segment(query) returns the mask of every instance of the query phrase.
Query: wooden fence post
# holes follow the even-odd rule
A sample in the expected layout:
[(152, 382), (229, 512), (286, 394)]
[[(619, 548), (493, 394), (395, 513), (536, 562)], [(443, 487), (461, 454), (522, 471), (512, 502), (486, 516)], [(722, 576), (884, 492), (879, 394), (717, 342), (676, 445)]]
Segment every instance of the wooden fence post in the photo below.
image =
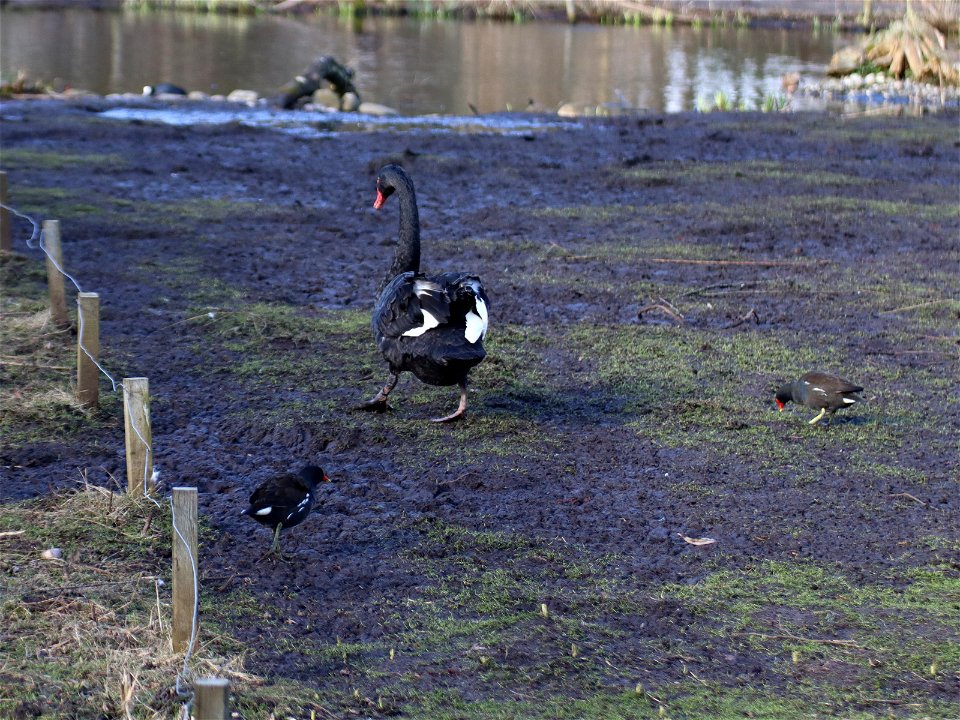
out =
[(99, 339), (99, 294), (80, 292), (78, 296), (79, 315), (78, 324), (82, 325), (82, 332), (78, 334), (77, 359), (77, 397), (83, 407), (93, 407), (97, 405), (99, 394), (99, 369), (94, 361), (99, 357), (100, 346)]
[(142, 496), (146, 494), (152, 494), (155, 488), (152, 476), (152, 434), (149, 410), (149, 384), (147, 378), (124, 378), (123, 383), (125, 439), (128, 493), (134, 496)]
[[(11, 231), (11, 213), (5, 208), (0, 208), (0, 251), (10, 252), (12, 250)], [(7, 175), (5, 171), (0, 171), (0, 204), (5, 205), (9, 205), (8, 198), (8, 192)]]
[(230, 684), (229, 680), (222, 678), (202, 678), (194, 681), (194, 713), (197, 720), (229, 720), (230, 716), (228, 702), (228, 697)]
[(64, 276), (58, 267), (63, 268), (63, 257), (60, 232), (60, 224), (58, 220), (45, 220), (42, 224), (42, 230), (45, 248), (47, 253), (46, 264), (51, 315), (55, 324), (62, 327), (69, 324), (66, 306)]
[(174, 487), (172, 493), (173, 509), (172, 566), (172, 583), (173, 605), (172, 626), (173, 650), (177, 653), (188, 651), (194, 626), (198, 621), (198, 613), (199, 579), (199, 572), (197, 560), (197, 520), (198, 492), (196, 488)]

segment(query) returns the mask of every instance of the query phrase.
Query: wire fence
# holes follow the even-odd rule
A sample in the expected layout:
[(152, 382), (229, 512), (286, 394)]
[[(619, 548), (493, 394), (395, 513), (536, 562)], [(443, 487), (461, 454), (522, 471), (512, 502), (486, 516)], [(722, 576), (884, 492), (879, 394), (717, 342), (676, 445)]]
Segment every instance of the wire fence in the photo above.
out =
[[(181, 670), (177, 673), (175, 687), (178, 696), (186, 699), (183, 706), (181, 716), (189, 719), (193, 692), (184, 686), (194, 681), (189, 664), (195, 648), (198, 629), (199, 595), (199, 580), (198, 571), (191, 548), (178, 524), (172, 496), (167, 495), (167, 500), (170, 508), (173, 531), (186, 550), (185, 555), (189, 557), (193, 581), (193, 608), (190, 635)], [(125, 422), (138, 439), (146, 453), (142, 483), (143, 495), (161, 510), (162, 506), (150, 493), (151, 484), (156, 491), (160, 472), (153, 465), (153, 455), (151, 446), (125, 401), (124, 406)], [(32, 231), (25, 244), (31, 250), (40, 249), (57, 271), (73, 285), (78, 293), (84, 292), (78, 280), (64, 269), (45, 244), (43, 227), (36, 219), (8, 205), (0, 203), (1, 208), (30, 223)], [(114, 393), (123, 392), (125, 388), (122, 382), (118, 382), (104, 367), (84, 343), (84, 313), (80, 310), (78, 301), (77, 323), (78, 347), (110, 383)]]

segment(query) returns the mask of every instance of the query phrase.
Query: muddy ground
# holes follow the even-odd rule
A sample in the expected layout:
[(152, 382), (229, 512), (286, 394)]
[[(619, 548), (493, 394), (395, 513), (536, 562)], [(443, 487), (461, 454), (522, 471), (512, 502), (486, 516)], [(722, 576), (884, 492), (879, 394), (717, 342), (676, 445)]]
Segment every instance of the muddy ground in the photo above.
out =
[[(960, 690), (960, 469), (958, 132), (956, 114), (910, 118), (724, 113), (586, 121), (510, 134), (353, 127), (313, 140), (239, 125), (184, 127), (103, 119), (101, 102), (4, 102), (1, 152), (13, 206), (40, 218), (61, 219), (67, 268), (102, 301), (103, 364), (115, 377), (149, 376), (155, 459), (165, 493), (176, 484), (200, 489), (202, 617), (219, 631), (204, 650), (209, 657), (243, 653), (236, 705), (244, 717), (546, 717), (952, 717)], [(454, 408), (457, 392), (403, 379), (386, 416), (351, 411), (386, 379), (370, 336), (368, 315), (397, 232), (397, 206), (373, 211), (375, 170), (388, 161), (401, 161), (416, 182), (423, 225), (423, 268), (472, 270), (484, 279), (493, 305), (487, 360), (475, 371), (467, 420), (445, 427), (427, 421)], [(121, 405), (105, 380), (101, 409), (89, 416), (65, 405), (36, 416), (7, 407), (0, 493), (8, 505), (87, 481), (110, 486), (124, 479)], [(294, 563), (258, 562), (271, 537), (239, 512), (260, 480), (308, 461), (321, 463), (332, 478), (316, 514), (283, 536)], [(773, 403), (775, 385), (814, 367), (837, 372), (865, 386), (866, 401), (827, 425), (808, 426), (812, 411)], [(44, 296), (42, 255), (22, 242), (28, 227), (19, 224), (3, 278), (20, 292)], [(4, 382), (28, 384), (24, 368), (1, 366)], [(684, 322), (659, 309), (638, 311), (663, 299)], [(716, 540), (696, 547), (682, 537)]]

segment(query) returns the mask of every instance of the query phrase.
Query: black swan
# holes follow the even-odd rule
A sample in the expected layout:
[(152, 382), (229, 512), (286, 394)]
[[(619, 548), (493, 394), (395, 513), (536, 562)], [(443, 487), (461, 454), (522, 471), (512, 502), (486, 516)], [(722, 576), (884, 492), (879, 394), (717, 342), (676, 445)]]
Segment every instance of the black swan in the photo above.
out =
[(373, 207), (379, 209), (393, 193), (398, 194), (400, 209), (399, 237), (394, 262), (380, 286), (380, 294), (373, 313), (372, 326), (379, 350), (389, 365), (391, 375), (387, 383), (374, 398), (362, 404), (360, 409), (382, 412), (388, 409), (387, 398), (396, 385), (401, 372), (408, 370), (425, 383), (441, 386), (458, 385), (461, 391), (459, 406), (454, 412), (433, 422), (448, 422), (463, 417), (467, 404), (467, 377), (470, 370), (485, 358), (483, 343), (487, 328), (489, 302), (479, 277), (468, 273), (445, 273), (429, 276), (420, 273), (420, 232), (418, 211), (413, 183), (401, 166), (391, 164), (381, 168), (377, 180), (377, 197)]
[(837, 410), (847, 407), (863, 399), (857, 394), (865, 388), (830, 373), (815, 371), (811, 371), (801, 376), (798, 380), (782, 385), (778, 390), (775, 397), (778, 408), (782, 412), (786, 403), (792, 401), (815, 410), (820, 410), (819, 414), (807, 423), (815, 424), (828, 413), (831, 418)]
[(273, 543), (268, 553), (276, 553), (281, 559), (284, 555), (280, 551), (280, 533), (282, 529), (294, 526), (302, 522), (310, 513), (316, 499), (315, 492), (319, 483), (331, 481), (320, 466), (306, 465), (298, 474), (286, 473), (270, 478), (257, 487), (250, 497), (250, 507), (242, 511), (241, 515), (248, 515), (259, 523), (274, 529)]

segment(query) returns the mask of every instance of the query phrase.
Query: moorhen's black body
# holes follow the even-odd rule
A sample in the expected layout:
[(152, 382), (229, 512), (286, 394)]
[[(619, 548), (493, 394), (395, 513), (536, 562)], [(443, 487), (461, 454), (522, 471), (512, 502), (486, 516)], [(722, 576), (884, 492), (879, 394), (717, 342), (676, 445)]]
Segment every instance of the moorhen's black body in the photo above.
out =
[(799, 379), (781, 386), (776, 393), (776, 402), (781, 413), (786, 403), (792, 401), (821, 412), (811, 420), (808, 424), (815, 424), (827, 414), (832, 417), (835, 412), (862, 400), (858, 393), (864, 388), (847, 380), (826, 372), (814, 371), (802, 375)]
[(393, 263), (381, 286), (381, 291), (373, 313), (372, 324), (378, 348), (389, 366), (391, 375), (387, 383), (373, 399), (361, 405), (360, 409), (382, 412), (388, 408), (387, 397), (396, 385), (401, 372), (409, 371), (425, 383), (441, 386), (457, 385), (461, 388), (460, 404), (454, 412), (433, 422), (448, 422), (462, 417), (467, 407), (467, 377), (470, 370), (485, 358), (483, 342), (487, 329), (489, 301), (477, 275), (454, 272), (428, 276), (420, 273), (420, 232), (418, 211), (413, 182), (398, 164), (381, 167), (377, 180), (377, 196), (374, 206), (378, 210), (393, 193), (398, 195), (400, 207), (400, 225), (398, 243)]
[(274, 538), (269, 553), (276, 553), (282, 557), (280, 550), (280, 533), (282, 529), (294, 526), (302, 522), (310, 513), (316, 500), (315, 491), (320, 482), (331, 482), (321, 467), (307, 464), (298, 474), (286, 473), (270, 478), (257, 487), (250, 497), (250, 507), (242, 511), (241, 515), (248, 515), (261, 524), (274, 529)]

